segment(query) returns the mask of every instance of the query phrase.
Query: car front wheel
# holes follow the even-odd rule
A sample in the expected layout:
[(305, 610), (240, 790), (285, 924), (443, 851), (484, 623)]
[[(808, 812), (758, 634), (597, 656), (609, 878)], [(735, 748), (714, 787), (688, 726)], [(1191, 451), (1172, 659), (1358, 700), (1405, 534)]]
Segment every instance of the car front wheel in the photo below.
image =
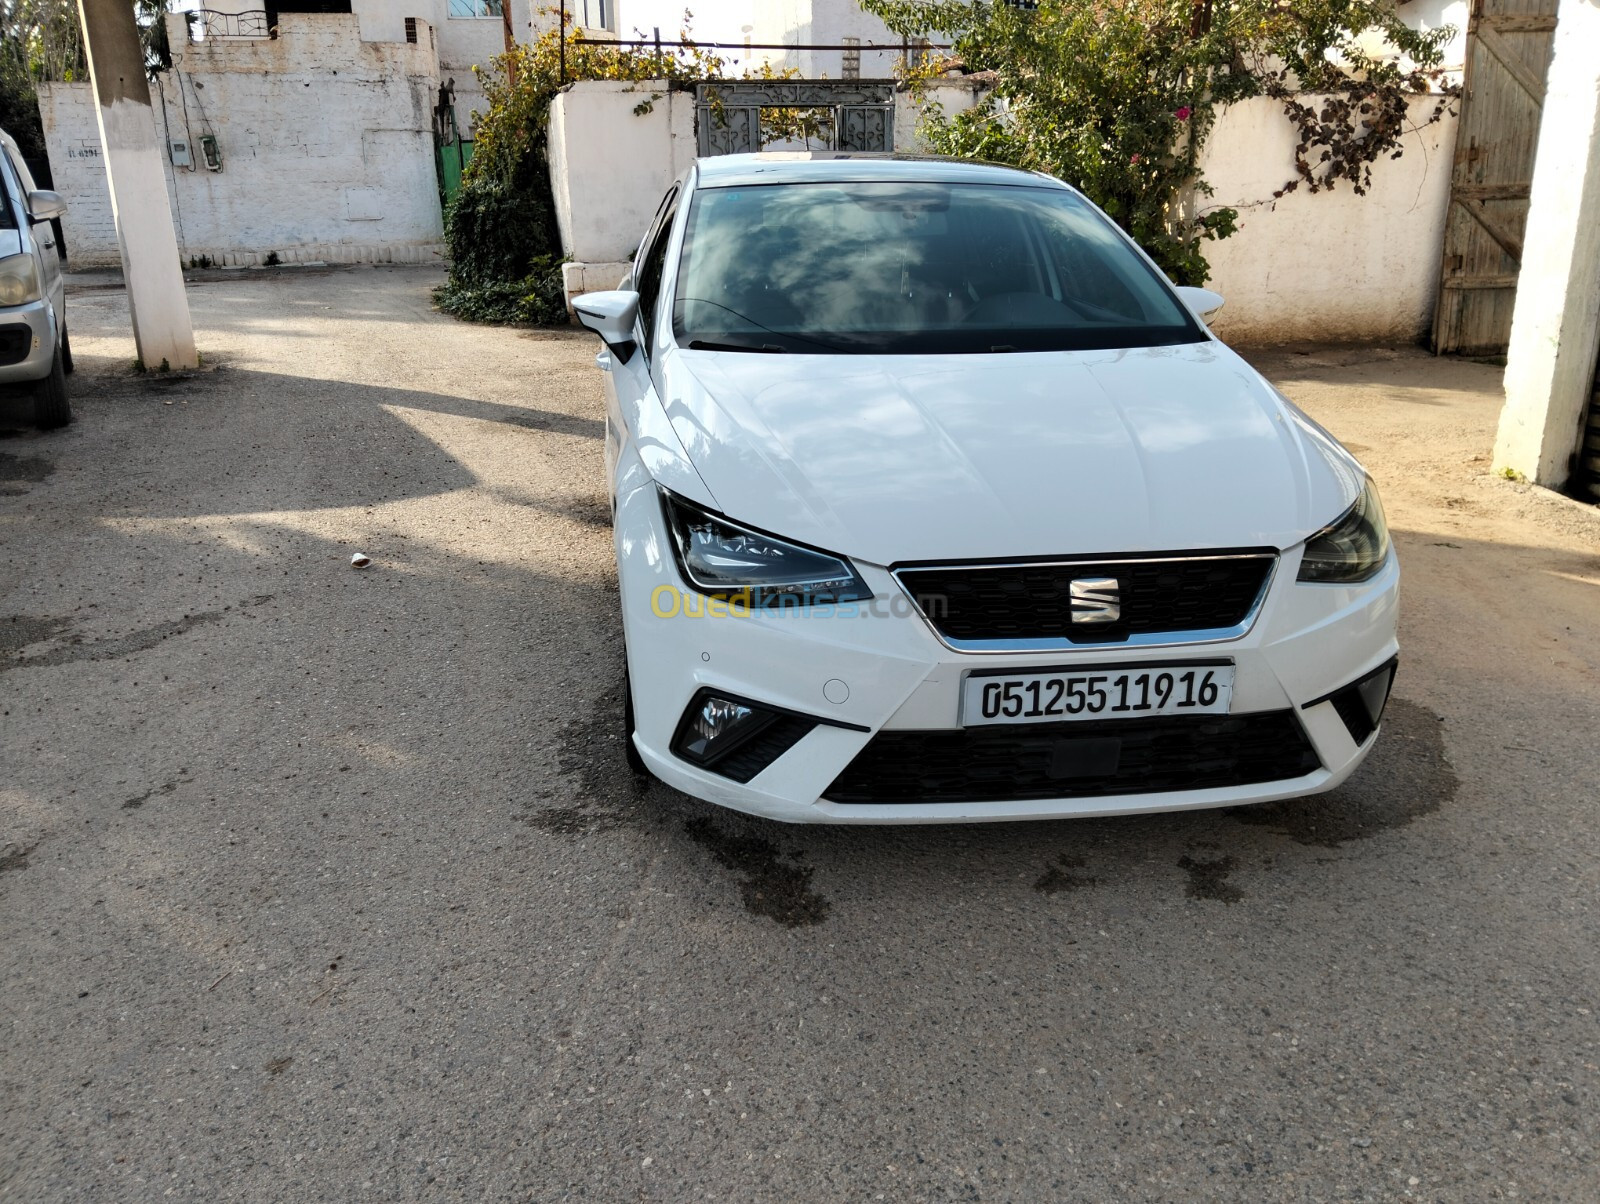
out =
[(35, 385), (33, 397), (35, 410), (35, 424), (42, 429), (53, 429), (63, 427), (72, 421), (72, 414), (66, 386), (64, 359), (62, 349), (57, 347), (49, 375)]

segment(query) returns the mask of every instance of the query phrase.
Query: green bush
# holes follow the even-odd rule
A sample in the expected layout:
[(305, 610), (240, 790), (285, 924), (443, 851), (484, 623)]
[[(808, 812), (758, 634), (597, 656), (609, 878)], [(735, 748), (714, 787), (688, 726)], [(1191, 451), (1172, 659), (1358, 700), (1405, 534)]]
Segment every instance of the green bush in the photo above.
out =
[(547, 181), (534, 180), (521, 189), (482, 175), (467, 179), (445, 216), (446, 239), (453, 255), (449, 281), (434, 293), (440, 310), (466, 320), (494, 324), (565, 325), (568, 320), (562, 287), (560, 246)]
[(462, 319), (486, 324), (552, 326), (566, 325), (568, 321), (560, 262), (552, 256), (534, 257), (526, 275), (518, 279), (487, 280), (476, 283), (460, 282), (453, 273), (449, 281), (435, 292), (435, 300), (441, 311)]
[[(1237, 211), (1209, 204), (1200, 153), (1221, 107), (1255, 95), (1279, 100), (1297, 134), (1295, 156), (1275, 197), (1294, 190), (1323, 191), (1343, 181), (1362, 193), (1378, 159), (1399, 157), (1411, 97), (1432, 92), (1438, 99), (1431, 120), (1438, 120), (1454, 90), (1444, 84), (1439, 67), (1451, 30), (1412, 31), (1397, 17), (1394, 0), (1040, 0), (1032, 6), (964, 0), (861, 0), (863, 8), (885, 20), (892, 31), (913, 36), (932, 30), (949, 36), (966, 69), (993, 72), (994, 88), (980, 105), (949, 117), (936, 109), (923, 121), (923, 134), (940, 153), (994, 160), (1056, 175), (1080, 188), (1130, 234), (1177, 283), (1199, 285), (1209, 277), (1203, 245), (1237, 230)], [(913, 82), (940, 73), (948, 64), (934, 59), (913, 75)]]
[[(716, 77), (723, 61), (694, 47), (684, 30), (685, 45), (661, 52), (622, 46), (577, 44), (581, 31), (567, 24), (565, 56), (560, 37), (554, 30), (497, 58), (491, 70), (481, 74), (488, 110), (477, 118), (474, 155), (446, 217), (445, 233), (452, 260), (449, 281), (434, 294), (440, 310), (467, 320), (499, 324), (565, 325), (568, 321), (560, 273), (561, 249), (548, 177), (547, 132), (549, 103), (567, 82), (586, 79), (691, 81)], [(654, 97), (646, 92), (636, 112), (647, 112)]]

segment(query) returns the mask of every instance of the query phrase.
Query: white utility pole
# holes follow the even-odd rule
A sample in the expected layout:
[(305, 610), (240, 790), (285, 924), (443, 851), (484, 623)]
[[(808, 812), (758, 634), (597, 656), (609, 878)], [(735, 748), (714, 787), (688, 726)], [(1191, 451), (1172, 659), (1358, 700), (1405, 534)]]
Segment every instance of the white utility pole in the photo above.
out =
[(197, 366), (197, 355), (167, 191), (141, 45), (130, 0), (79, 0), (85, 43), (138, 356), (148, 368), (186, 369)]
[(1506, 396), (1494, 454), (1494, 467), (1512, 469), (1541, 484), (1558, 487), (1565, 483), (1582, 434), (1582, 416), (1595, 373), (1600, 331), (1600, 6), (1593, 0), (1560, 0), (1533, 174), (1526, 235), (1504, 378)]

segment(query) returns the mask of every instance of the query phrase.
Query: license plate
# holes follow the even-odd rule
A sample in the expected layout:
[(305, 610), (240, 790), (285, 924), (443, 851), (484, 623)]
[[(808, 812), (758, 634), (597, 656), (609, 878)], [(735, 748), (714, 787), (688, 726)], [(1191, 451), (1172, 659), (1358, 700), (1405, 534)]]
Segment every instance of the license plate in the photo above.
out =
[(961, 709), (962, 726), (1144, 717), (1183, 714), (1228, 713), (1235, 666), (1190, 664), (1028, 672), (1000, 675), (971, 675), (964, 681)]

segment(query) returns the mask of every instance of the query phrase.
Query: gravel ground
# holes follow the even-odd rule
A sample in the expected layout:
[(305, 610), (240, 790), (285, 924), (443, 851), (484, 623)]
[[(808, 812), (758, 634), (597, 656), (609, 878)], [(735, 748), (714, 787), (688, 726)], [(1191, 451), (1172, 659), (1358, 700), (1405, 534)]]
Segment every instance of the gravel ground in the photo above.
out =
[(1600, 514), (1487, 473), (1500, 370), (1401, 350), (1288, 349), (1259, 356), (1263, 370), (1364, 457), (1383, 487), (1406, 571), (1401, 678), (1380, 748), (1351, 784), (1316, 801), (1221, 813), (944, 829), (798, 829), (748, 820), (633, 781), (620, 762), (618, 633), (603, 473), (601, 388), (589, 336), (463, 327), (430, 311), (431, 272), (365, 268), (212, 274), (190, 288), (206, 369), (179, 377), (134, 376), (124, 293), (81, 281), (72, 299), (75, 426), (0, 438), (0, 1195), (5, 1200), (416, 1200), (1043, 1201), (1593, 1200), (1600, 1196), (1596, 754)]

